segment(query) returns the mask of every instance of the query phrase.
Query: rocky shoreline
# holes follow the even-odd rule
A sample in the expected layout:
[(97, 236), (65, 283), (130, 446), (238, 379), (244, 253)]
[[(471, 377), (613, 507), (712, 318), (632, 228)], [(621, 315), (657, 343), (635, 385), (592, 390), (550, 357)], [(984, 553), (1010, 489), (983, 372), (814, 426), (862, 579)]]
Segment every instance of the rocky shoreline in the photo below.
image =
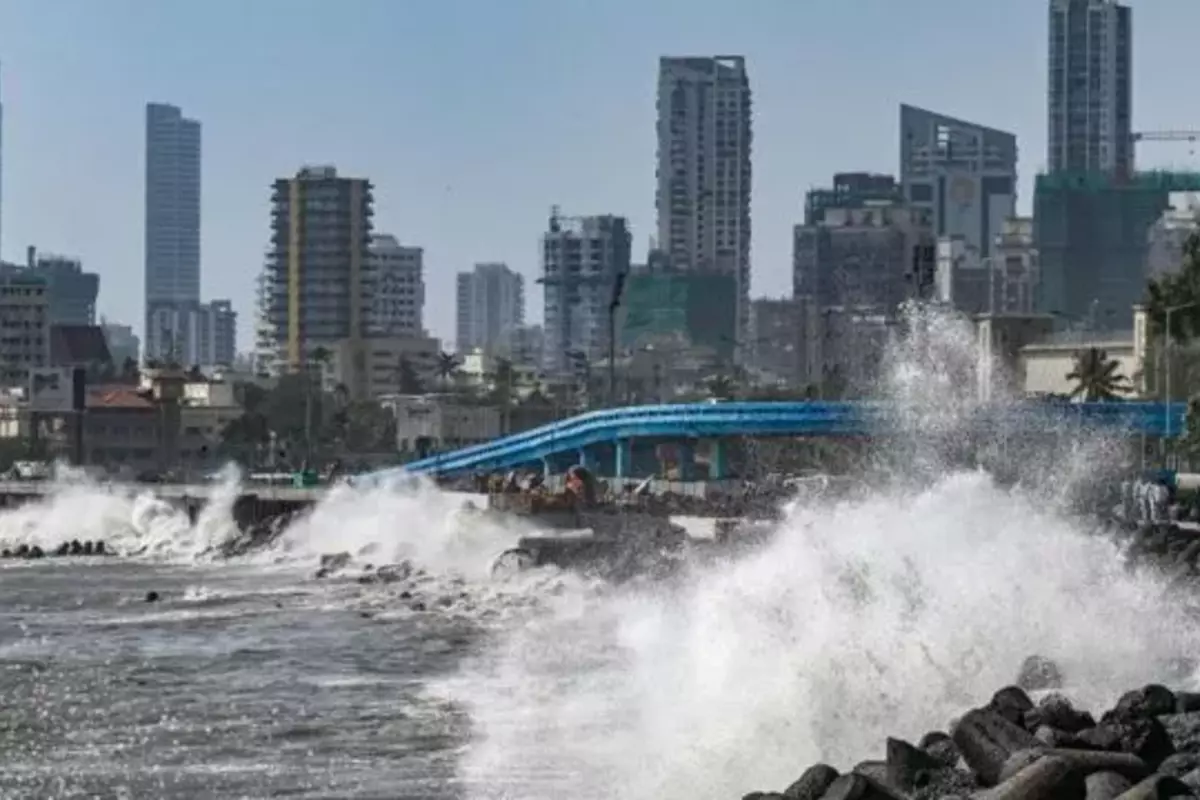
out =
[(844, 774), (826, 764), (815, 764), (782, 791), (749, 793), (743, 800), (1036, 800), (1146, 800), (1163, 797), (1200, 797), (1200, 693), (1176, 692), (1157, 684), (1128, 692), (1098, 718), (1076, 707), (1061, 693), (1061, 674), (1053, 661), (1035, 656), (1026, 659), (1016, 683), (998, 690), (986, 704), (969, 710), (945, 731), (930, 731), (915, 744), (897, 738), (886, 739), (884, 759), (863, 761)]

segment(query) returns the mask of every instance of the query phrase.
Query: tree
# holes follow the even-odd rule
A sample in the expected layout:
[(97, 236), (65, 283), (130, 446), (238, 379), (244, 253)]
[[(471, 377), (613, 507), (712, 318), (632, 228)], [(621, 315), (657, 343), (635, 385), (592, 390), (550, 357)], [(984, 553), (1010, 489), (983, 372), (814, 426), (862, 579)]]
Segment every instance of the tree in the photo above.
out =
[(444, 390), (448, 384), (450, 379), (456, 372), (461, 365), (461, 360), (454, 354), (443, 351), (438, 353), (435, 370)]
[(414, 366), (407, 356), (401, 355), (397, 364), (397, 383), (400, 394), (413, 395), (420, 395), (425, 393), (424, 387)]
[(1200, 232), (1192, 232), (1185, 242), (1180, 270), (1149, 281), (1147, 286), (1146, 305), (1154, 336), (1162, 336), (1165, 330), (1168, 309), (1173, 309), (1170, 320), (1171, 330), (1166, 332), (1171, 340), (1185, 342), (1200, 335)]
[(140, 383), (140, 371), (136, 360), (131, 357), (127, 357), (122, 364), (120, 372), (120, 380), (124, 383), (136, 384)]
[(1132, 388), (1127, 378), (1119, 373), (1120, 363), (1115, 359), (1110, 359), (1106, 351), (1094, 347), (1076, 352), (1073, 370), (1066, 375), (1067, 380), (1077, 382), (1071, 394), (1071, 398), (1080, 397), (1086, 402), (1109, 401), (1119, 399), (1121, 394), (1128, 393)]
[(394, 414), (374, 401), (352, 401), (346, 409), (346, 422), (343, 446), (351, 452), (368, 452), (393, 451), (396, 447), (396, 423)]
[(730, 400), (734, 398), (737, 386), (734, 380), (730, 376), (724, 375), (717, 375), (708, 379), (706, 386), (708, 396), (714, 399), (721, 400)]

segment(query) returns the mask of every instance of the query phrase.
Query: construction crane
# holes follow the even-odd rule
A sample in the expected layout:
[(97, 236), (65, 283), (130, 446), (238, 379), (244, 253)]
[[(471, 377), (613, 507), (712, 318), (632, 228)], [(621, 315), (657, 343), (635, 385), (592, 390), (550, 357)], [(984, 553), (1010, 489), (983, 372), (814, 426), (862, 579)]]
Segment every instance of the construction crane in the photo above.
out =
[(1195, 144), (1200, 138), (1200, 130), (1162, 130), (1160, 131), (1151, 131), (1135, 132), (1130, 135), (1130, 142), (1135, 146), (1141, 142), (1189, 142), (1189, 156), (1195, 156)]

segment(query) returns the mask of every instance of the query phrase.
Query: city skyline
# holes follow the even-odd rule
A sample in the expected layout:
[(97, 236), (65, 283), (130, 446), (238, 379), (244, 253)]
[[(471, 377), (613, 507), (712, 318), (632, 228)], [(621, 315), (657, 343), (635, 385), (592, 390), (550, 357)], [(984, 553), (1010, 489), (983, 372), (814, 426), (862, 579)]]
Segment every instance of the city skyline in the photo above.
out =
[[(589, 16), (598, 37), (581, 45), (541, 41), (538, 30), (568, 12), (551, 3), (519, 2), (514, 24), (526, 25), (527, 51), (492, 70), (487, 93), (474, 80), (479, 64), (498, 55), (494, 11), (481, 5), (471, 24), (430, 5), (403, 16), (419, 46), (386, 59), (365, 54), (341, 73), (326, 63), (276, 65), (279, 16), (259, 6), (226, 35), (220, 1), (199, 11), (112, 2), (100, 13), (85, 3), (14, 3), (0, 11), (0, 55), (4, 62), (4, 259), (13, 261), (27, 242), (77, 254), (104, 279), (99, 312), (128, 323), (141, 317), (139, 111), (153, 98), (178, 105), (205, 124), (203, 295), (234, 298), (243, 350), (250, 346), (255, 275), (269, 236), (270, 180), (308, 163), (328, 163), (376, 185), (377, 228), (425, 250), (428, 328), (448, 341), (454, 337), (454, 276), (477, 261), (506, 261), (530, 282), (538, 276), (538, 245), (548, 207), (557, 202), (579, 214), (615, 214), (629, 218), (639, 261), (654, 230), (655, 74), (659, 57), (735, 53), (745, 56), (755, 95), (752, 295), (782, 295), (790, 285), (791, 226), (801, 221), (803, 193), (836, 171), (867, 170), (897, 174), (895, 115), (904, 102), (1016, 133), (1022, 151), (1018, 211), (1029, 213), (1032, 175), (1046, 164), (1046, 0), (1014, 0), (1000, 9), (981, 4), (975, 17), (955, 23), (942, 0), (904, 9), (864, 0), (878, 14), (865, 17), (835, 3), (767, 4), (750, 16), (706, 6), (690, 16), (671, 13), (671, 4), (632, 27), (620, 2)], [(1164, 0), (1134, 4), (1136, 129), (1196, 128), (1172, 99), (1172, 52), (1184, 52), (1184, 32), (1200, 15), (1194, 4)], [(315, 3), (286, 23), (311, 40), (323, 33), (355, 42), (356, 54), (372, 51), (353, 38), (397, 19), (391, 4), (363, 2), (353, 18)], [(865, 45), (856, 66), (824, 69), (842, 50), (829, 31), (853, 30), (858, 43), (929, 40), (929, 48), (896, 56)], [(379, 126), (338, 126), (339, 109), (366, 104), (380, 115)], [(67, 57), (44, 58), (38, 48), (49, 30), (58, 42), (75, 34), (82, 44)], [(1190, 153), (1166, 146), (1138, 153), (1141, 166), (1190, 160)], [(961, 38), (981, 30), (1005, 46), (985, 49)], [(622, 31), (621, 50), (600, 53), (606, 29)], [(359, 73), (363, 80), (342, 95), (330, 88)], [(147, 37), (151, 26), (195, 35)], [(538, 322), (542, 304), (531, 296), (529, 322)], [(387, 122), (399, 112), (409, 121), (403, 131)], [(289, 73), (295, 85), (267, 91)], [(941, 36), (921, 39), (932, 24)]]

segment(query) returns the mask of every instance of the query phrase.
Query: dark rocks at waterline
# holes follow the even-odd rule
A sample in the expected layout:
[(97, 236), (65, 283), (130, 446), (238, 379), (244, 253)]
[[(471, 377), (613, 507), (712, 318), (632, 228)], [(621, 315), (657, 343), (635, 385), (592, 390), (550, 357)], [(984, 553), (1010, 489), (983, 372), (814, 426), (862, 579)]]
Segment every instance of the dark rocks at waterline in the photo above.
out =
[[(986, 704), (968, 711), (947, 732), (931, 731), (914, 744), (895, 737), (885, 740), (883, 759), (863, 761), (844, 774), (828, 764), (815, 764), (781, 792), (754, 792), (745, 798), (796, 800), (898, 800), (1145, 800), (1162, 797), (1200, 797), (1200, 694), (1173, 691), (1155, 683), (1122, 695), (1112, 708), (1097, 716), (1073, 706), (1065, 696), (1051, 691), (1036, 702), (1019, 686), (1002, 687)], [(1057, 664), (1040, 658), (1042, 675), (1050, 668), (1061, 679)]]
[(49, 557), (79, 557), (102, 556), (110, 555), (111, 552), (103, 540), (81, 542), (77, 540), (72, 540), (61, 544), (48, 553), (37, 545), (22, 544), (14, 548), (6, 548), (0, 549), (0, 559), (34, 560)]
[(266, 549), (275, 543), (293, 523), (306, 514), (307, 508), (278, 514), (249, 524), (235, 536), (220, 545), (218, 553), (223, 558), (235, 558)]

